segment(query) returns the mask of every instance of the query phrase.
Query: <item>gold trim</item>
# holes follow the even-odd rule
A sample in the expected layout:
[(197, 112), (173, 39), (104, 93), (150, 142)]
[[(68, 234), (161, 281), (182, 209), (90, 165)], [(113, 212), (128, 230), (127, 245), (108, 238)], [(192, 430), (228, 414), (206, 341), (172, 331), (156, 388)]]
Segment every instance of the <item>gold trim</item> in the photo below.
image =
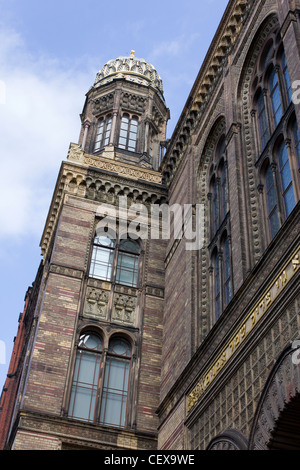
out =
[(269, 309), (272, 304), (283, 291), (300, 267), (300, 245), (293, 255), (281, 270), (275, 279), (269, 286), (259, 300), (240, 324), (222, 351), (212, 365), (208, 368), (192, 391), (187, 397), (187, 408), (188, 414), (193, 408), (212, 383), (223, 368), (237, 352), (240, 346), (257, 325)]

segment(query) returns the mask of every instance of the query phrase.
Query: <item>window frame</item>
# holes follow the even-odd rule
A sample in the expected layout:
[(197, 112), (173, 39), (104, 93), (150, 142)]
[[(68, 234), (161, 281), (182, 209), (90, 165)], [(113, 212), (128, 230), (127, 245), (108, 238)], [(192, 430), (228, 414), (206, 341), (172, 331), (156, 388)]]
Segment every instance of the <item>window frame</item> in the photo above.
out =
[[(136, 152), (138, 144), (139, 122), (139, 117), (136, 115), (131, 115), (126, 112), (122, 114), (120, 122), (120, 128), (118, 142), (118, 148), (129, 151)], [(122, 138), (122, 143), (120, 142)], [(124, 120), (127, 119), (127, 122)]]
[[(257, 58), (252, 77), (250, 99), (253, 104), (252, 114), (254, 118), (252, 122), (257, 154), (256, 162), (259, 183), (258, 189), (262, 196), (263, 224), (267, 232), (267, 244), (272, 241), (292, 210), (294, 196), (295, 202), (299, 199), (299, 173), (293, 170), (297, 156), (297, 152), (289, 142), (294, 142), (292, 129), (289, 129), (290, 116), (294, 113), (291, 95), (291, 84), (284, 47), (277, 27), (268, 36), (260, 54)], [(279, 155), (280, 145), (283, 141), (285, 146), (285, 165), (289, 165), (291, 176), (288, 187), (283, 187), (283, 171), (289, 173), (288, 169), (280, 167)], [(274, 190), (277, 204), (270, 208), (271, 195), (274, 203)], [(271, 175), (274, 183), (268, 187), (267, 185), (271, 180)], [(270, 168), (267, 173), (267, 161), (269, 161)], [(289, 194), (291, 203), (286, 202)], [(261, 104), (265, 106), (259, 106), (259, 99)], [(300, 158), (297, 165), (299, 169)], [(269, 178), (267, 183), (266, 176)]]
[[(110, 140), (112, 128), (112, 114), (110, 114), (103, 116), (99, 117), (97, 122), (96, 129), (94, 144), (94, 153), (96, 153), (100, 151), (110, 143)], [(101, 129), (100, 138), (99, 135), (99, 131), (101, 125)]]
[[(113, 240), (113, 247), (105, 246), (94, 241), (99, 237), (95, 234), (91, 248), (90, 262), (89, 265), (88, 277), (127, 286), (129, 287), (138, 288), (140, 283), (141, 269), (140, 263), (141, 257), (141, 239), (121, 238), (113, 238), (107, 235), (107, 239)], [(109, 270), (110, 274), (102, 277), (95, 275), (95, 266), (100, 265), (99, 261), (95, 260), (95, 255), (99, 250), (99, 248), (103, 250), (100, 253), (108, 251), (112, 257), (112, 261), (107, 264), (107, 273)], [(125, 241), (129, 241), (137, 247), (135, 251), (127, 250), (123, 248)], [(132, 282), (124, 282), (124, 273), (132, 273)], [(133, 267), (128, 263), (129, 259), (133, 260)], [(123, 263), (127, 258), (127, 266)], [(119, 262), (121, 259), (121, 265)]]
[[(68, 418), (95, 424), (125, 429), (130, 426), (129, 418), (130, 414), (129, 398), (132, 385), (131, 381), (134, 355), (132, 339), (121, 333), (115, 333), (106, 339), (104, 333), (98, 329), (83, 329), (79, 334), (78, 343), (74, 349), (74, 362), (73, 369), (67, 414)], [(74, 413), (75, 403), (78, 410), (81, 406), (82, 398), (78, 392), (78, 378), (84, 354), (89, 354), (95, 358), (95, 365), (100, 356), (98, 376), (93, 385), (94, 397), (87, 397), (93, 404), (93, 412), (89, 412), (85, 417), (83, 413)], [(112, 358), (118, 361), (118, 367), (121, 363), (125, 365), (123, 369), (124, 377), (128, 377), (125, 383), (123, 379), (123, 389), (118, 389), (108, 385), (112, 383), (107, 380), (111, 372)], [(106, 416), (109, 411), (107, 405), (108, 398), (106, 392), (121, 396), (122, 404), (118, 422), (112, 422), (114, 421)], [(80, 345), (80, 341), (89, 334), (101, 340), (101, 350), (96, 351), (93, 349), (86, 348)], [(112, 343), (116, 341), (126, 343), (127, 355), (114, 353), (110, 349)], [(121, 372), (119, 368), (118, 374)], [(73, 395), (74, 388), (76, 390)], [(116, 408), (114, 407), (114, 413)]]

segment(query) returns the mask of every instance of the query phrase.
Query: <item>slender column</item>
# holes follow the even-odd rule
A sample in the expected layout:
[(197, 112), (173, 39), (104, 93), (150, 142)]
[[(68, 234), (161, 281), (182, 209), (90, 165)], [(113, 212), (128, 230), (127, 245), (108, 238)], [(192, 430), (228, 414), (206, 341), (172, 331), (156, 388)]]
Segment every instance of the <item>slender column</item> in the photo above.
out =
[(111, 129), (109, 145), (114, 145), (115, 139), (115, 135), (116, 123), (118, 111), (117, 110), (113, 110), (112, 124)]
[(85, 147), (87, 136), (90, 125), (91, 124), (89, 120), (85, 120), (84, 123), (84, 133), (81, 147), (82, 147), (83, 150)]
[(143, 153), (147, 153), (148, 151), (148, 144), (149, 128), (149, 123), (150, 122), (146, 121), (145, 126), (145, 131), (144, 144)]

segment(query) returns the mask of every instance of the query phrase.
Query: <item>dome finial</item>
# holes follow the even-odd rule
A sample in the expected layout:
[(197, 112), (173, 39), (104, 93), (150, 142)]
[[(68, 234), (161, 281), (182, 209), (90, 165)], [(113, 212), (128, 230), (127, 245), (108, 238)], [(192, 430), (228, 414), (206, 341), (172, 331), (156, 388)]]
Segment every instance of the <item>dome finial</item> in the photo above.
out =
[(131, 50), (130, 58), (131, 57), (135, 57), (135, 50)]

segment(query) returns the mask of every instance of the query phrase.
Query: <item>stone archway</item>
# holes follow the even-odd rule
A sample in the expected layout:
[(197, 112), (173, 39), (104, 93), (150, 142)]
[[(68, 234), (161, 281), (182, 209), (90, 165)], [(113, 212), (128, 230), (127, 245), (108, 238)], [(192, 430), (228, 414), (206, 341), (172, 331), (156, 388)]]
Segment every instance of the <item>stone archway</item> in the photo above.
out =
[(247, 440), (240, 432), (236, 430), (230, 429), (212, 439), (206, 450), (247, 450)]
[(300, 449), (300, 360), (300, 340), (295, 341), (282, 352), (269, 376), (259, 401), (253, 423), (249, 441), (249, 450), (283, 450)]

